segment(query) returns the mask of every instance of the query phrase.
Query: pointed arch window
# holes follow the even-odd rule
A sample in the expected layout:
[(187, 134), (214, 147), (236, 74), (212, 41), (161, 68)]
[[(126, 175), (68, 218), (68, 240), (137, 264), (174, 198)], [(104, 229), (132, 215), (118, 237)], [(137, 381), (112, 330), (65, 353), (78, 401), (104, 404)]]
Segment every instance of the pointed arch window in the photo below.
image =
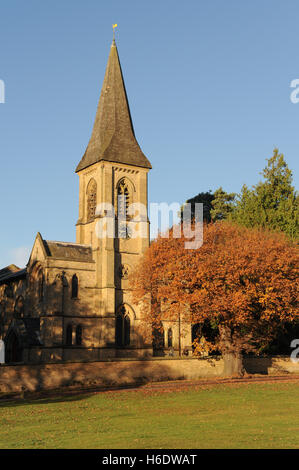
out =
[(13, 292), (13, 288), (11, 284), (6, 284), (5, 286), (4, 295), (9, 298), (13, 298), (14, 294)]
[(128, 212), (129, 206), (131, 203), (131, 193), (130, 191), (128, 182), (124, 179), (122, 179), (119, 183), (117, 187), (117, 194), (118, 214), (118, 218), (127, 220), (128, 216)]
[(24, 298), (21, 296), (19, 296), (16, 301), (15, 304), (14, 308), (14, 312), (15, 316), (19, 318), (24, 316)]
[(77, 325), (76, 330), (76, 345), (78, 346), (82, 346), (82, 342), (83, 330), (82, 325)]
[(87, 220), (90, 221), (94, 220), (95, 216), (97, 199), (97, 186), (96, 181), (92, 178), (89, 182), (87, 188)]
[(42, 302), (44, 298), (44, 287), (45, 281), (43, 272), (42, 271), (39, 275), (38, 286), (38, 291), (39, 301)]
[(130, 317), (129, 313), (124, 305), (122, 305), (119, 310), (117, 314), (116, 321), (116, 345), (119, 347), (125, 347), (130, 345), (131, 323)]
[(73, 328), (71, 324), (69, 324), (67, 325), (66, 334), (66, 345), (68, 346), (72, 346), (72, 342)]
[(5, 342), (5, 362), (8, 363), (15, 363), (22, 362), (23, 360), (23, 350), (18, 337), (15, 331), (11, 330)]
[(153, 325), (153, 346), (154, 352), (157, 351), (163, 350), (165, 346), (165, 333), (164, 328), (162, 322), (160, 322)]
[(72, 278), (72, 291), (71, 295), (72, 299), (74, 299), (78, 298), (79, 283), (78, 278), (76, 274), (74, 274)]

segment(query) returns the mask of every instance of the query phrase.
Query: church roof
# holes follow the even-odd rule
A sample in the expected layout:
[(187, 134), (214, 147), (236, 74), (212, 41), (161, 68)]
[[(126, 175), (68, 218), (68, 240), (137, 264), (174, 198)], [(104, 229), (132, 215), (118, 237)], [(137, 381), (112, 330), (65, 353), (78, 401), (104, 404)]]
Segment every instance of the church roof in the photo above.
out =
[(55, 258), (69, 260), (87, 262), (93, 262), (92, 255), (92, 250), (91, 246), (68, 242), (64, 242), (43, 240), (43, 242), (46, 252), (47, 256)]
[(151, 164), (141, 150), (136, 140), (125, 87), (120, 63), (117, 48), (113, 39), (105, 75), (98, 106), (92, 134), (84, 155), (76, 169), (76, 173), (102, 160), (107, 161), (132, 165), (151, 169)]
[(25, 275), (26, 273), (26, 269), (21, 269), (16, 266), (17, 265), (12, 264), (0, 270), (0, 283), (6, 282)]

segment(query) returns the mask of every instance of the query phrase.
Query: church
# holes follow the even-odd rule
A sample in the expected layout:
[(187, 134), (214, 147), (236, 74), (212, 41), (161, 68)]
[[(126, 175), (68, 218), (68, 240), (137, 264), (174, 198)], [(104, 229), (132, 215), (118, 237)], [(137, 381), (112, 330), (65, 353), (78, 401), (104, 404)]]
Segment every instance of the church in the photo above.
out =
[[(72, 361), (95, 361), (127, 357), (141, 358), (159, 354), (153, 350), (153, 343), (142, 333), (140, 308), (132, 304), (128, 276), (149, 245), (148, 192), (148, 175), (151, 164), (138, 145), (135, 135), (116, 44), (113, 38), (91, 137), (84, 154), (76, 169), (79, 179), (79, 216), (76, 226), (76, 243), (45, 240), (38, 232), (25, 270), (11, 265), (0, 270), (0, 336), (5, 344), (5, 363), (41, 363)], [(187, 333), (181, 334), (182, 325), (166, 325), (160, 347), (174, 354), (184, 346), (187, 351), (191, 344), (191, 327), (187, 327)], [(97, 229), (104, 213), (98, 210), (98, 206), (115, 208), (115, 213), (109, 215), (109, 210), (105, 211), (105, 217), (115, 218), (116, 214), (122, 212), (124, 216), (123, 226), (118, 228), (117, 236), (97, 237)], [(139, 222), (144, 228), (142, 236), (131, 238), (128, 228), (130, 217), (127, 213), (127, 207), (136, 202), (146, 208), (146, 213), (139, 214)]]

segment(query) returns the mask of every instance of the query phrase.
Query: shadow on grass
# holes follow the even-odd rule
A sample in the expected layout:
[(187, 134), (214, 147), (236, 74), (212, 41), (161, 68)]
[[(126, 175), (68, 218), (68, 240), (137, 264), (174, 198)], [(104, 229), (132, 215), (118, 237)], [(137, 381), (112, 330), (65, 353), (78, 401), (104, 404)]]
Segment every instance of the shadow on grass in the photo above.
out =
[(46, 390), (39, 392), (27, 392), (23, 394), (16, 394), (15, 396), (9, 395), (0, 397), (0, 408), (13, 407), (27, 405), (35, 405), (48, 404), (62, 402), (73, 402), (83, 400), (97, 394), (106, 392), (123, 391), (137, 389), (143, 386), (147, 382), (140, 382), (132, 385), (113, 387), (92, 387), (84, 389), (75, 389), (71, 390), (67, 388), (64, 390), (60, 389)]
[(26, 405), (46, 405), (54, 403), (65, 402), (73, 402), (82, 400), (88, 398), (94, 394), (92, 393), (88, 393), (69, 395), (62, 395), (57, 392), (55, 396), (49, 397), (30, 397), (22, 398), (18, 397), (7, 399), (0, 401), (0, 410), (3, 408), (23, 406)]

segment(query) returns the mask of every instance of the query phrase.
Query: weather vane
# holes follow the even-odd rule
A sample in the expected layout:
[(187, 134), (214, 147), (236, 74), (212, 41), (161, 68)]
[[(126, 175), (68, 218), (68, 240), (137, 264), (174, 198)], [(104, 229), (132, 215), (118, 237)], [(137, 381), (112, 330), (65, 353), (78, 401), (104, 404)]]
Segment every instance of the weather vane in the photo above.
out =
[(113, 41), (115, 41), (115, 28), (119, 25), (115, 24), (114, 24), (112, 25), (113, 29)]

